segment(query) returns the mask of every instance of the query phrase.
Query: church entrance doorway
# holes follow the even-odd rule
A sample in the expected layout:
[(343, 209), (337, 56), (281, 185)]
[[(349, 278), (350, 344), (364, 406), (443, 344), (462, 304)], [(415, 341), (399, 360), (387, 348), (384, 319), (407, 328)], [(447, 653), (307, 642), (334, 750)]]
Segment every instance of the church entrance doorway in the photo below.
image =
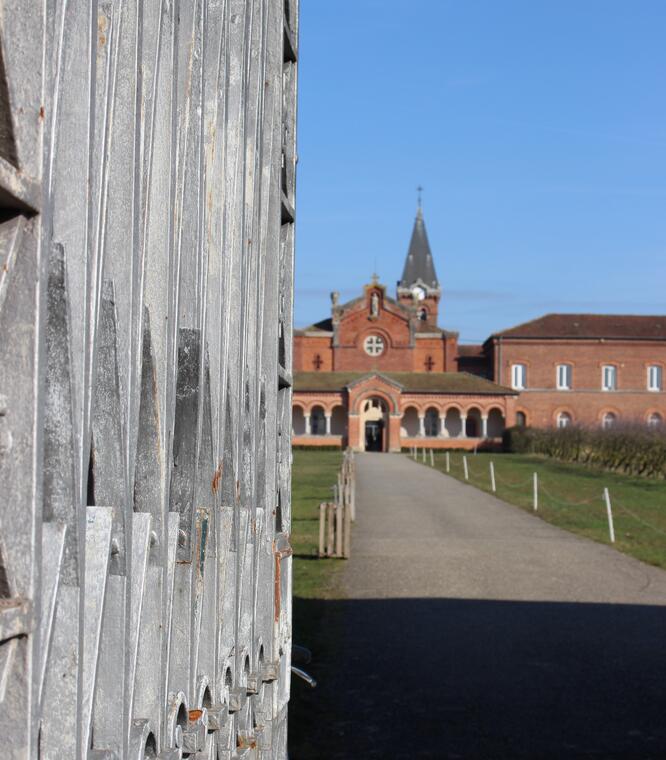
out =
[(388, 450), (388, 408), (386, 403), (383, 399), (376, 397), (365, 399), (361, 404), (360, 427), (360, 434), (359, 449), (367, 451), (383, 452)]
[(365, 451), (379, 452), (383, 451), (383, 421), (367, 421), (365, 424)]

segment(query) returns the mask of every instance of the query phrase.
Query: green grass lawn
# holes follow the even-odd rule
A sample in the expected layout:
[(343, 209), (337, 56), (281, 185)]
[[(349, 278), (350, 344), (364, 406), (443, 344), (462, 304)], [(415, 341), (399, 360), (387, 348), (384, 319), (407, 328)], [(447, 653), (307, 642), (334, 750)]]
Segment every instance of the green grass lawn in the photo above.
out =
[[(538, 456), (507, 454), (468, 453), (469, 484), (486, 491), (491, 492), (489, 462), (494, 461), (498, 497), (531, 512), (533, 508), (533, 473), (538, 472), (539, 489), (537, 514), (543, 519), (557, 526), (603, 543), (610, 543), (606, 509), (603, 499), (603, 488), (608, 487), (612, 503), (617, 549), (656, 566), (666, 568), (666, 481), (638, 478), (596, 470), (572, 463), (564, 463)], [(463, 453), (450, 452), (450, 475), (464, 482)], [(445, 473), (445, 452), (436, 452), (435, 467)]]
[(335, 576), (342, 563), (335, 559), (318, 559), (319, 511), (319, 503), (333, 500), (333, 487), (337, 480), (337, 475), (342, 463), (342, 451), (322, 451), (314, 450), (294, 450), (293, 455), (292, 484), (292, 524), (291, 541), (294, 551), (293, 578), (293, 592), (295, 597), (306, 598), (324, 598), (333, 591)]
[(320, 686), (313, 691), (297, 678), (292, 678), (289, 730), (290, 756), (304, 760), (314, 760), (322, 754), (316, 739), (319, 725), (326, 720), (332, 708), (326, 683), (329, 679), (328, 673), (340, 657), (337, 631), (342, 622), (336, 614), (336, 604), (331, 605), (326, 601), (340, 596), (337, 580), (345, 561), (338, 559), (318, 559), (319, 503), (332, 500), (334, 486), (342, 461), (342, 451), (294, 450), (292, 476), (292, 522), (291, 543), (294, 549), (293, 568), (293, 642), (311, 649), (313, 658), (311, 665), (306, 665), (305, 669), (320, 681)]

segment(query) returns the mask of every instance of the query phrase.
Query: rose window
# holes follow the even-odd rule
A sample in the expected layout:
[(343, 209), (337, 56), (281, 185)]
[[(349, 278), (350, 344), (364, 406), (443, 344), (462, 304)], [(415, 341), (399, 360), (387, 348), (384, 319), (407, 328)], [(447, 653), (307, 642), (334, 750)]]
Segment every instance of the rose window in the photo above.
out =
[(380, 356), (384, 351), (385, 344), (382, 337), (375, 335), (371, 335), (366, 338), (364, 342), (364, 349), (367, 354), (371, 356)]

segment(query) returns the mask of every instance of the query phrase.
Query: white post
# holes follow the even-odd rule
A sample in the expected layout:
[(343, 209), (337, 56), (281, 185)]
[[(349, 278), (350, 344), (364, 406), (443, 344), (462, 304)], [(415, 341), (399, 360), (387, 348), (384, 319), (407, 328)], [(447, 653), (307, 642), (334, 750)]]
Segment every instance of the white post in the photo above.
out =
[(450, 472), (450, 454), (448, 450), (446, 452), (446, 471), (447, 473)]
[(496, 484), (495, 477), (494, 464), (492, 460), (489, 462), (490, 471), (491, 489), (493, 493), (496, 493)]
[(481, 416), (482, 426), (482, 438), (485, 438), (484, 439), (488, 437), (488, 417), (486, 416)]
[(461, 415), (460, 420), (461, 418), (461, 429), (460, 436), (458, 437), (464, 438), (468, 437), (467, 436), (466, 429), (466, 424), (467, 418), (466, 414), (465, 416)]
[(325, 415), (325, 434), (327, 435), (331, 435), (331, 416), (332, 415), (329, 414)]
[(609, 531), (610, 537), (610, 542), (615, 544), (615, 537), (614, 526), (611, 503), (608, 487), (604, 487), (604, 498), (606, 505), (607, 514)]
[(463, 455), (464, 479), (465, 478), (466, 482), (469, 478), (468, 466), (467, 459), (466, 455)]
[(536, 513), (538, 506), (538, 476), (536, 472), (534, 472), (533, 477), (533, 508)]
[(422, 462), (425, 463), (426, 461), (426, 450), (424, 446), (422, 449)]
[(310, 414), (306, 414), (305, 416), (304, 414), (305, 422), (305, 434), (310, 436), (311, 432), (311, 418)]
[(433, 450), (431, 447), (430, 452), (430, 466), (433, 467), (434, 467), (434, 457)]
[(418, 417), (419, 421), (419, 436), (421, 437), (425, 437), (425, 420), (424, 416), (420, 416)]

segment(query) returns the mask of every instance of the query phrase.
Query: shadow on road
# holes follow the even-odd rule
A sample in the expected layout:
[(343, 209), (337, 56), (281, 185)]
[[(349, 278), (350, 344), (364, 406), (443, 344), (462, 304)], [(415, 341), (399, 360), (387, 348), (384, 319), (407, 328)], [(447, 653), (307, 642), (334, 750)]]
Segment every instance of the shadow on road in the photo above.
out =
[(290, 719), (290, 760), (354, 760), (358, 758), (553, 758), (666, 758), (666, 608), (654, 606), (431, 599), (327, 600), (294, 599), (295, 641), (313, 649), (313, 663), (307, 668), (320, 683), (314, 692), (294, 678)]

